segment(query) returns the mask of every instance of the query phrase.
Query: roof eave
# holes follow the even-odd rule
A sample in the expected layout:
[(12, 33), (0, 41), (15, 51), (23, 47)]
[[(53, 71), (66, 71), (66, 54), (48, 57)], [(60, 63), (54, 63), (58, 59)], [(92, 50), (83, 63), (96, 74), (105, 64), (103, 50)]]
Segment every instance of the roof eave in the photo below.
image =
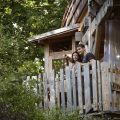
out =
[(79, 24), (75, 24), (73, 25), (61, 28), (48, 32), (38, 35), (32, 37), (27, 40), (30, 42), (36, 42), (41, 43), (42, 41), (42, 44), (44, 40), (48, 40), (52, 38), (55, 38), (59, 36), (60, 37), (64, 37), (62, 36), (68, 33), (71, 33), (77, 31), (78, 31), (78, 29), (80, 25)]

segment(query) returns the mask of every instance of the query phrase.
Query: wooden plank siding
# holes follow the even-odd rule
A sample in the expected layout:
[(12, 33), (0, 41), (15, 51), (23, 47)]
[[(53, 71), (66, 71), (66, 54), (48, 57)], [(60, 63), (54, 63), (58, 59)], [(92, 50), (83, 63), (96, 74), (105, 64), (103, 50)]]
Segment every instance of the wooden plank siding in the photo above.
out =
[(87, 0), (73, 0), (71, 4), (71, 6), (68, 11), (65, 18), (63, 17), (64, 20), (62, 22), (62, 26), (68, 26), (72, 23), (75, 23), (73, 24), (77, 23), (78, 18), (79, 18), (83, 11), (83, 10), (85, 7), (87, 3)]
[(113, 0), (106, 0), (103, 5), (100, 9), (96, 16), (91, 23), (88, 29), (84, 35), (82, 41), (85, 43), (89, 40), (88, 35), (92, 35), (95, 31), (97, 27), (104, 19), (111, 11), (110, 8), (114, 7), (113, 6)]
[(69, 24), (72, 18), (75, 13), (77, 8), (80, 3), (80, 0), (76, 0), (73, 6), (67, 19), (66, 24), (67, 26)]
[(65, 26), (65, 23), (69, 15), (74, 4), (76, 0), (71, 0), (70, 3), (69, 8), (67, 8), (63, 16), (63, 17), (61, 25), (62, 27)]
[[(80, 17), (81, 17), (84, 12), (83, 12), (87, 5), (87, 0), (81, 0), (81, 1), (78, 6), (76, 11), (71, 20), (69, 23), (70, 24), (72, 24), (79, 23), (77, 22)], [(80, 22), (81, 22), (81, 21), (80, 20)]]

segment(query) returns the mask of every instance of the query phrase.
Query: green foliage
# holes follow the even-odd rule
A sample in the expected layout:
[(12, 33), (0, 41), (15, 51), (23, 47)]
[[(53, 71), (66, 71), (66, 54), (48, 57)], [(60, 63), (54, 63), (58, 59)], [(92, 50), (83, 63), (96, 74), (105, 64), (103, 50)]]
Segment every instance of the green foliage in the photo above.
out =
[(2, 25), (6, 26), (5, 27), (3, 30), (5, 31), (3, 32), (10, 32), (8, 33), (13, 34), (17, 31), (19, 31), (24, 35), (29, 37), (30, 35), (39, 34), (60, 27), (61, 20), (66, 6), (68, 1), (69, 0), (10, 0), (1, 0), (0, 3), (0, 16)]
[(45, 116), (45, 120), (83, 120), (83, 116), (82, 118), (81, 115), (80, 116), (79, 111), (70, 112), (66, 113), (62, 112), (63, 111), (52, 109), (54, 110), (49, 111)]
[[(30, 89), (28, 89), (24, 86), (22, 84), (14, 83), (12, 81), (10, 82), (1, 82), (0, 87), (0, 117), (1, 120), (34, 120), (34, 118), (38, 117), (40, 119), (35, 119), (37, 120), (41, 119), (38, 116), (42, 115), (42, 114), (39, 110), (35, 104), (37, 103), (37, 98), (38, 100), (37, 96), (35, 96), (34, 92)], [(39, 111), (39, 115), (38, 113)]]
[(40, 67), (36, 66), (35, 59), (36, 58), (40, 59), (39, 60), (39, 65), (42, 66), (44, 65), (43, 58), (43, 48), (38, 45), (34, 45), (28, 42), (27, 41), (28, 38), (33, 35), (38, 34), (55, 29), (59, 27), (60, 27), (61, 19), (63, 15), (68, 0), (1, 0), (0, 3), (0, 54), (0, 79), (10, 79), (22, 76), (22, 75), (33, 74), (39, 73), (43, 71)]
[(64, 67), (64, 63), (63, 59), (57, 59), (53, 60), (53, 69), (54, 69), (56, 73), (54, 74), (59, 74), (61, 68), (62, 69)]
[(0, 0), (0, 120), (46, 120), (50, 118), (51, 120), (57, 118), (58, 115), (62, 120), (62, 118), (66, 119), (64, 114), (57, 111), (55, 111), (54, 115), (52, 112), (47, 114), (43, 111), (38, 109), (37, 104), (39, 100), (40, 102), (40, 96), (35, 94), (34, 89), (33, 91), (34, 86), (31, 80), (32, 85), (31, 86), (33, 87), (28, 87), (22, 84), (23, 80), (25, 80), (27, 75), (33, 75), (41, 73), (44, 70), (42, 66), (44, 65), (43, 58), (43, 48), (38, 45), (34, 45), (30, 43), (27, 41), (29, 37), (36, 34), (40, 34), (44, 32), (52, 30), (57, 28), (60, 27), (61, 19), (63, 15), (65, 8), (67, 4), (68, 0)]

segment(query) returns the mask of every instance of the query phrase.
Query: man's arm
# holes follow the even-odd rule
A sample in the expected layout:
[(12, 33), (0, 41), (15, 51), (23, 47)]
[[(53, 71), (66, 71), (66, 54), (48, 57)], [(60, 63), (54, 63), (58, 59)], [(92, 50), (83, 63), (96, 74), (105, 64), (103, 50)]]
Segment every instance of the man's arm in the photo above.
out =
[(72, 58), (66, 55), (64, 55), (64, 58), (70, 62), (72, 63)]
[(95, 60), (95, 56), (91, 53), (88, 53), (87, 58), (90, 63), (94, 60)]

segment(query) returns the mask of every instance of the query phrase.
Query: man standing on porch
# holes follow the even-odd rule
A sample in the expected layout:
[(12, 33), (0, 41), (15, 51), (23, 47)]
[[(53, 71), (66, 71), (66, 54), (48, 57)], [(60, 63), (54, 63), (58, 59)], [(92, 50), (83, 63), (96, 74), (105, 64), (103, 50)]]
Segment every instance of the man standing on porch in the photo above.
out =
[(85, 45), (83, 44), (78, 44), (77, 48), (77, 52), (81, 55), (83, 56), (82, 61), (82, 63), (85, 63), (90, 62), (95, 59), (95, 56), (91, 53), (86, 51)]

